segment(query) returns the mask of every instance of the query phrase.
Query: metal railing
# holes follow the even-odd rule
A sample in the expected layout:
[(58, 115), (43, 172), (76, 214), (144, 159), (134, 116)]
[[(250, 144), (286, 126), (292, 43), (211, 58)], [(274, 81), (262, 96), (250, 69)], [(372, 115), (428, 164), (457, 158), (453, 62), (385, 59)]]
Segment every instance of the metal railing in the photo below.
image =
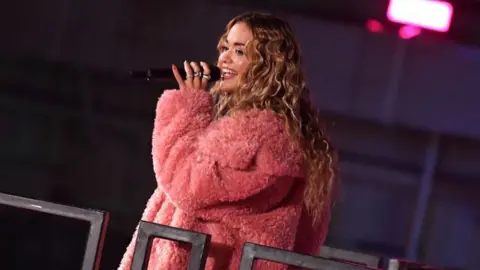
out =
[(150, 256), (152, 242), (154, 238), (160, 238), (178, 242), (191, 244), (192, 248), (190, 252), (190, 256), (188, 264), (188, 270), (201, 270), (205, 268), (206, 261), (210, 244), (211, 236), (209, 235), (168, 226), (164, 225), (141, 221), (139, 225), (133, 258), (132, 265), (132, 270), (142, 270), (147, 269), (148, 263)]
[(320, 251), (320, 257), (327, 259), (353, 263), (375, 268), (379, 268), (381, 263), (381, 257), (372, 255), (340, 249), (338, 249), (326, 246), (323, 246)]
[(108, 212), (98, 211), (100, 210), (85, 209), (38, 200), (0, 193), (0, 204), (6, 205), (18, 208), (31, 210), (74, 219), (86, 221), (90, 222), (90, 227), (83, 259), (82, 270), (99, 270), (104, 240), (109, 218)]
[(289, 251), (256, 244), (250, 243), (245, 243), (241, 260), (240, 270), (249, 270), (253, 269), (255, 259), (258, 259), (276, 262), (293, 266), (302, 267), (310, 269), (325, 270), (358, 270), (373, 269), (369, 267), (331, 260), (323, 258), (301, 254)]
[[(325, 246), (321, 248), (319, 257), (311, 256), (280, 249), (246, 242), (244, 246), (241, 259), (240, 270), (248, 270), (253, 269), (255, 260), (265, 260), (293, 266), (311, 269), (330, 270), (359, 270), (384, 268), (389, 270), (412, 269), (416, 267), (426, 267), (427, 265), (421, 263), (404, 261), (399, 259), (392, 259), (388, 261), (388, 266), (384, 267), (380, 266), (382, 258), (376, 256), (338, 249)], [(109, 220), (109, 212), (90, 209), (86, 209), (38, 200), (0, 193), (0, 204), (79, 220), (88, 221), (90, 225), (81, 270), (99, 270), (104, 240)], [(146, 270), (148, 265), (153, 239), (159, 238), (192, 245), (188, 265), (188, 270), (204, 270), (206, 262), (211, 239), (210, 235), (149, 222), (141, 221), (139, 224), (131, 270)], [(453, 268), (428, 268), (432, 269), (455, 269)]]

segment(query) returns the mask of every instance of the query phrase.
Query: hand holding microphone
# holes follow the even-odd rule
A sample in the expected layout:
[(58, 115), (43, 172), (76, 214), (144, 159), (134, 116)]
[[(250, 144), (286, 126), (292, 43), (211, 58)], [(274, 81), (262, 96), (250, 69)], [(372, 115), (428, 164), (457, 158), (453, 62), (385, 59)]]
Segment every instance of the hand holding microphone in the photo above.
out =
[(205, 90), (209, 81), (211, 80), (211, 71), (208, 65), (204, 62), (200, 62), (200, 64), (193, 62), (188, 63), (187, 61), (184, 61), (185, 78), (180, 75), (178, 68), (174, 65), (172, 65), (172, 70), (175, 78), (178, 83), (180, 88), (188, 88), (194, 90)]

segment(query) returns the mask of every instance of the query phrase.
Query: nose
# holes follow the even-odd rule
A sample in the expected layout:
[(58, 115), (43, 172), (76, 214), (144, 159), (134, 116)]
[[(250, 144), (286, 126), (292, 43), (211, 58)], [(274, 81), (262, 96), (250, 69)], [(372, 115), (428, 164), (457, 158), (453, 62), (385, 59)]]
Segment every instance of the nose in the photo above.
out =
[(222, 63), (230, 63), (232, 62), (231, 53), (230, 55), (230, 50), (227, 50), (223, 52), (219, 55), (219, 61), (217, 62)]

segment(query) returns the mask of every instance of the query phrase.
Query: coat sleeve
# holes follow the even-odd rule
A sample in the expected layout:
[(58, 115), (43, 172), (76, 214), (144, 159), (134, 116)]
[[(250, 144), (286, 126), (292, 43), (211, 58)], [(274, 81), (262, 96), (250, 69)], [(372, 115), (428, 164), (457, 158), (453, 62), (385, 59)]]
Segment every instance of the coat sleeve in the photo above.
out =
[(177, 208), (190, 212), (221, 204), (243, 200), (267, 190), (269, 202), (279, 201), (287, 194), (295, 176), (300, 169), (297, 159), (293, 158), (293, 147), (290, 141), (284, 138), (281, 123), (277, 123), (273, 113), (258, 111), (233, 117), (226, 117), (212, 123), (212, 98), (204, 92), (198, 93), (185, 90), (165, 93), (158, 103), (152, 142), (152, 150), (154, 169), (159, 188), (163, 190), (169, 199)]

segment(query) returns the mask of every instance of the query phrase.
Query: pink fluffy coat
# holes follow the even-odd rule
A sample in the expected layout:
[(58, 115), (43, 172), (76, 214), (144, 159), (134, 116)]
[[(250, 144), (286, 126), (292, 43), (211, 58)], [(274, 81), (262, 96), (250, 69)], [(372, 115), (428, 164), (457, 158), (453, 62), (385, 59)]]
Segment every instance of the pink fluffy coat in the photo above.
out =
[[(262, 110), (251, 110), (239, 113), (232, 117), (223, 117), (218, 120), (212, 120), (212, 96), (206, 92), (184, 89), (165, 91), (158, 102), (152, 142), (153, 165), (158, 185), (148, 202), (142, 220), (210, 234), (212, 238), (206, 269), (238, 269), (244, 242), (250, 242), (310, 254), (316, 254), (325, 237), (331, 212), (327, 208), (318, 227), (311, 227), (311, 220), (302, 206), (304, 183), (302, 167), (302, 156), (287, 134), (283, 120), (270, 111)], [(156, 239), (153, 244), (148, 270), (169, 270), (186, 269), (188, 257), (188, 247), (169, 241)], [(119, 270), (130, 269), (136, 236), (136, 231), (120, 265)], [(259, 260), (254, 269), (287, 269), (284, 265)]]

